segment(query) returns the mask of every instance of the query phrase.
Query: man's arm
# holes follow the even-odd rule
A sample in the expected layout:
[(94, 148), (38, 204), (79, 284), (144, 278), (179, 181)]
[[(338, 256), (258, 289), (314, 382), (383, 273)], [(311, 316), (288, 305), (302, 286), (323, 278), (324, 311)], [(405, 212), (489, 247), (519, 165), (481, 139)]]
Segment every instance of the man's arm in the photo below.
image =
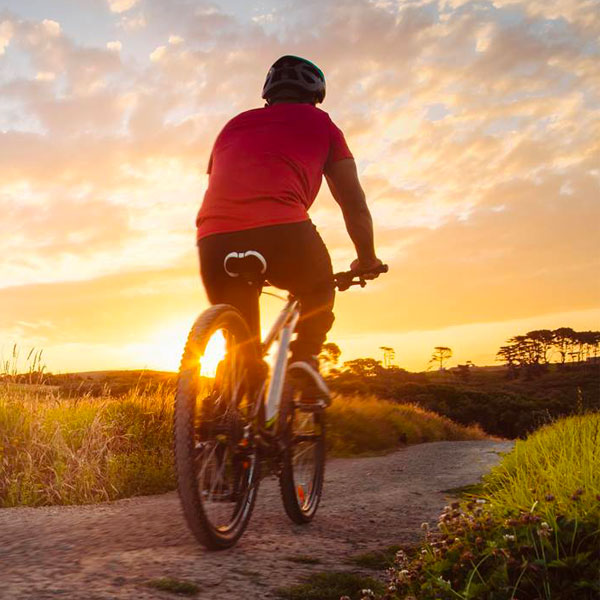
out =
[(356, 249), (358, 260), (353, 262), (351, 268), (364, 271), (380, 266), (382, 263), (376, 256), (374, 245), (374, 240), (372, 218), (366, 202), (365, 194), (360, 184), (354, 159), (344, 159), (330, 164), (325, 174), (329, 188), (334, 198), (341, 208), (348, 233)]

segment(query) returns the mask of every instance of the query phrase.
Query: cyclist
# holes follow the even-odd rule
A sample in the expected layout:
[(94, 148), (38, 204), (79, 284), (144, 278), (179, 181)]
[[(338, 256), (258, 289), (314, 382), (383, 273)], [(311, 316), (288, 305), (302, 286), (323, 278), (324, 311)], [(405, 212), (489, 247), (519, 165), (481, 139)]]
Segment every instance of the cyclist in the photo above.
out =
[(318, 371), (318, 355), (334, 320), (333, 310), (335, 291), (331, 262), (327, 249), (307, 213), (317, 194), (324, 174), (334, 199), (341, 207), (347, 231), (356, 249), (357, 259), (352, 262), (351, 269), (363, 273), (365, 278), (375, 278), (382, 263), (375, 254), (372, 220), (358, 177), (355, 162), (342, 133), (326, 113), (315, 106), (325, 99), (326, 86), (323, 71), (305, 58), (288, 55), (278, 59), (269, 70), (262, 92), (265, 107), (241, 113), (226, 124), (216, 139), (208, 164), (208, 187), (196, 219), (201, 275), (210, 303), (230, 303), (243, 314), (254, 336), (260, 339), (260, 322), (257, 290), (232, 274), (225, 263), (227, 256), (255, 256), (265, 279), (277, 287), (290, 291), (301, 301), (301, 315), (291, 347), (290, 369), (312, 393), (328, 401), (328, 390)]

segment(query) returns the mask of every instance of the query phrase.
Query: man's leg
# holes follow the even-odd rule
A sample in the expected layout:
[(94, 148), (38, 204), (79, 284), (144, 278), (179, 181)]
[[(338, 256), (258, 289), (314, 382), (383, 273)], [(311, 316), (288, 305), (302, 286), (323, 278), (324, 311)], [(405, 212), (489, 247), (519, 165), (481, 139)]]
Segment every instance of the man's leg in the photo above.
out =
[(301, 301), (301, 316), (296, 329), (297, 339), (291, 344), (292, 360), (310, 360), (318, 355), (334, 320), (333, 309), (335, 294), (331, 261), (327, 250), (314, 225), (308, 221), (283, 227), (270, 235), (278, 252), (270, 252), (268, 278), (274, 285), (289, 290)]
[(250, 286), (238, 279), (230, 277), (224, 270), (223, 263), (226, 256), (232, 251), (238, 251), (237, 239), (240, 235), (232, 234), (221, 234), (204, 238), (198, 243), (201, 276), (209, 300), (213, 305), (223, 303), (232, 305), (242, 313), (248, 325), (253, 338), (260, 343), (259, 291), (255, 286)]

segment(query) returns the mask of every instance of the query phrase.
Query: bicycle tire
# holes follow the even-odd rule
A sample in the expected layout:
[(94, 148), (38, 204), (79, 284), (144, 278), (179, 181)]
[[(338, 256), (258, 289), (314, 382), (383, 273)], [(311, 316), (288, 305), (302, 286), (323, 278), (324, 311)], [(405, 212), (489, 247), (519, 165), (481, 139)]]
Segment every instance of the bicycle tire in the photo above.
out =
[(303, 406), (297, 401), (298, 394), (287, 380), (282, 393), (278, 424), (278, 431), (283, 448), (282, 455), (282, 467), (280, 477), (280, 490), (285, 511), (291, 520), (298, 524), (308, 523), (314, 518), (320, 502), (323, 487), (325, 463), (325, 417), (323, 409)]
[[(248, 368), (257, 358), (256, 348), (250, 341), (250, 333), (242, 315), (232, 306), (222, 304), (213, 306), (200, 315), (190, 331), (181, 360), (174, 406), (174, 451), (178, 493), (185, 518), (190, 529), (200, 543), (210, 550), (226, 549), (234, 545), (247, 527), (255, 503), (260, 477), (260, 457), (252, 436), (252, 418), (258, 398), (252, 399), (248, 378)], [(228, 343), (230, 350), (219, 364), (212, 384), (205, 382), (200, 375), (200, 363), (209, 340), (220, 331)], [(226, 516), (221, 519), (215, 515), (222, 513)]]

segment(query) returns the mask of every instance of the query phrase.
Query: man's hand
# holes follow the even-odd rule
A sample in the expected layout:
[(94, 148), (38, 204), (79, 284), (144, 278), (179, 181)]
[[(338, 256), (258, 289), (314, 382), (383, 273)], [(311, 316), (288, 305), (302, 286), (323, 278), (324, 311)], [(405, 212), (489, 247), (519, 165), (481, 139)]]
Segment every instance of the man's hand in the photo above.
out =
[(374, 258), (370, 260), (365, 260), (355, 259), (351, 264), (350, 269), (360, 274), (363, 279), (370, 280), (377, 278), (380, 274), (378, 270), (383, 264), (381, 260), (377, 258)]

